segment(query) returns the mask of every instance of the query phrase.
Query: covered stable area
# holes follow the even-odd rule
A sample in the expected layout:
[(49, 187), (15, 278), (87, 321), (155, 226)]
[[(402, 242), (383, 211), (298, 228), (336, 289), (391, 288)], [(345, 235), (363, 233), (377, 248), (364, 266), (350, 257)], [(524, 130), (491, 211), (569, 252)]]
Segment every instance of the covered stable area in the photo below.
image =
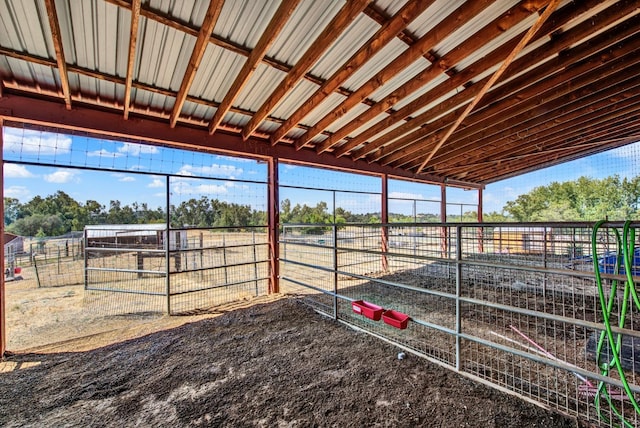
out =
[[(640, 333), (623, 325), (612, 329), (625, 337), (627, 372), (605, 373), (585, 357), (584, 345), (594, 352), (603, 311), (597, 307), (594, 273), (573, 269), (564, 272), (567, 248), (589, 249), (592, 224), (515, 225), (509, 230), (482, 222), (482, 190), (489, 183), (636, 142), (640, 136), (638, 63), (640, 59), (640, 5), (637, 1), (499, 0), (414, 0), (288, 1), (212, 0), (164, 1), (148, 0), (8, 0), (0, 3), (0, 126), (57, 132), (256, 159), (267, 164), (268, 292), (291, 291), (311, 293), (309, 299), (316, 308), (476, 380), (588, 420), (603, 422), (598, 414), (605, 406), (611, 427), (622, 417), (638, 426), (640, 382), (635, 371), (635, 341)], [(333, 239), (311, 242), (296, 239), (295, 226), (280, 225), (278, 165), (282, 163), (319, 167), (376, 176), (381, 179), (381, 224), (355, 226), (348, 237), (333, 226)], [(388, 184), (391, 178), (441, 186), (441, 224), (409, 226), (395, 236), (388, 232)], [(453, 186), (478, 191), (478, 224), (446, 225), (446, 189)], [(410, 316), (411, 338), (401, 337), (402, 329), (384, 330), (380, 323), (352, 313), (392, 307), (400, 310), (390, 322), (404, 328), (403, 312), (425, 296), (433, 298)], [(534, 330), (551, 338), (541, 344), (514, 327), (518, 320), (534, 320)], [(6, 351), (4, 282), (0, 286), (0, 355)], [(593, 397), (604, 397), (599, 385), (611, 387), (626, 398), (614, 398), (594, 410)], [(365, 262), (337, 265), (338, 253), (350, 255), (363, 251)], [(293, 257), (310, 251), (320, 254), (316, 265)], [(524, 337), (528, 345), (515, 344), (498, 325)], [(382, 273), (411, 272), (411, 280), (371, 273), (381, 269)], [(578, 338), (583, 341), (572, 345), (554, 342)], [(339, 281), (345, 275), (354, 280), (344, 288)], [(497, 236), (509, 243), (503, 248), (492, 240)], [(22, 162), (48, 165), (44, 158)], [(428, 287), (415, 278), (435, 279)], [(621, 224), (604, 224), (602, 228), (622, 228)], [(486, 330), (474, 324), (486, 321)]]

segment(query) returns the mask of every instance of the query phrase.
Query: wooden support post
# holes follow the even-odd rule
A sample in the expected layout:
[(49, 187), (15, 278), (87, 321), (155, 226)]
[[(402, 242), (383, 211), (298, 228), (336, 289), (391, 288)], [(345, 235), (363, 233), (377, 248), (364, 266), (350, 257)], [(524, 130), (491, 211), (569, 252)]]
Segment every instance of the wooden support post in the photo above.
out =
[(267, 203), (268, 215), (268, 235), (270, 268), (269, 285), (268, 290), (269, 294), (279, 293), (279, 244), (278, 240), (279, 218), (279, 191), (278, 168), (278, 158), (270, 158), (267, 163), (268, 165), (268, 199)]

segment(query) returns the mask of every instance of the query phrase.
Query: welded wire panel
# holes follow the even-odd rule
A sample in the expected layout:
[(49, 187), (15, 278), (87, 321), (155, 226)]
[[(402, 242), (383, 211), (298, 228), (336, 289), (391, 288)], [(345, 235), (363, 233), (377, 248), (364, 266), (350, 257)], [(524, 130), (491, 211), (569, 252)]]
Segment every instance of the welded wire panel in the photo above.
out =
[[(334, 246), (332, 237), (305, 237), (287, 232), (281, 246), (295, 263), (284, 260), (282, 271), (301, 280), (290, 282), (317, 309), (449, 366), (548, 406), (609, 426), (619, 426), (623, 417), (630, 426), (638, 426), (638, 415), (631, 400), (640, 398), (640, 335), (637, 328), (639, 311), (633, 295), (637, 282), (638, 264), (633, 249), (639, 242), (629, 243), (631, 283), (621, 262), (622, 229), (620, 225), (603, 227), (592, 239), (592, 225), (570, 224), (548, 226), (519, 224), (494, 226), (437, 224), (339, 225)], [(397, 310), (411, 317), (406, 329), (399, 329), (354, 312), (352, 301), (364, 301), (381, 308)]]

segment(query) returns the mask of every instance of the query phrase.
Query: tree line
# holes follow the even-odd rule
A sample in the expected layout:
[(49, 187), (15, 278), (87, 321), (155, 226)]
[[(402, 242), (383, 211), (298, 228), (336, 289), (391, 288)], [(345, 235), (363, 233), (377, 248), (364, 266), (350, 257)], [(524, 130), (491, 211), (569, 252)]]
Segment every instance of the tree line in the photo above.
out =
[[(502, 211), (484, 214), (484, 220), (490, 222), (517, 221), (591, 221), (607, 218), (611, 220), (636, 219), (640, 218), (640, 176), (630, 179), (615, 175), (601, 179), (582, 177), (576, 180), (563, 182), (553, 182), (545, 186), (540, 186), (506, 203)], [(164, 208), (150, 208), (148, 204), (135, 202), (126, 206), (117, 200), (111, 200), (107, 207), (94, 200), (88, 200), (84, 203), (78, 202), (63, 191), (59, 191), (46, 197), (37, 196), (23, 204), (16, 198), (4, 197), (4, 220), (7, 231), (24, 236), (60, 236), (72, 231), (81, 231), (86, 225), (99, 224), (146, 224), (167, 222)], [(230, 203), (202, 196), (198, 199), (193, 198), (171, 206), (171, 226), (176, 227), (232, 227), (265, 226), (267, 221), (267, 211), (254, 209), (249, 205)], [(320, 202), (313, 206), (302, 204), (293, 205), (288, 198), (280, 203), (280, 223), (306, 224), (359, 223), (378, 223), (382, 220), (380, 212), (366, 213), (353, 213), (340, 207), (330, 211), (327, 202)], [(432, 213), (419, 213), (415, 216), (403, 214), (389, 214), (390, 222), (440, 222), (439, 216)], [(449, 216), (447, 221), (476, 222), (477, 214), (474, 210), (457, 215)], [(325, 228), (309, 227), (306, 233), (323, 232)]]
[[(162, 207), (150, 208), (148, 204), (135, 202), (129, 205), (123, 205), (119, 200), (111, 200), (108, 207), (94, 200), (88, 200), (84, 203), (78, 202), (62, 190), (45, 197), (37, 196), (23, 204), (16, 198), (4, 197), (4, 219), (6, 231), (20, 235), (41, 237), (50, 236), (60, 236), (73, 231), (82, 231), (86, 225), (103, 224), (149, 224), (166, 222), (166, 211)], [(267, 222), (267, 211), (254, 209), (249, 205), (230, 203), (202, 196), (198, 199), (192, 198), (170, 208), (170, 220), (172, 227), (236, 227), (265, 226)], [(298, 204), (293, 207), (289, 199), (282, 201), (281, 222), (292, 223), (332, 224), (334, 214), (329, 212), (327, 204), (323, 201), (312, 207)], [(336, 211), (336, 219), (338, 223), (355, 222), (379, 222), (379, 214), (354, 214), (339, 207)]]

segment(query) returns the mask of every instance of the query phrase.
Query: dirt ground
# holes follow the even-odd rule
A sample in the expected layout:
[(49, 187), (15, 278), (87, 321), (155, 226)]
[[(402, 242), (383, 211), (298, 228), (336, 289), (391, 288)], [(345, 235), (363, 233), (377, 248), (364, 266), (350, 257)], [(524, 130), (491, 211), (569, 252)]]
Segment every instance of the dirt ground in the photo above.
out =
[(37, 426), (271, 426), (294, 427), (300, 426), (565, 427), (583, 426), (574, 419), (544, 409), (476, 383), (413, 355), (399, 361), (397, 348), (319, 315), (293, 298), (284, 298), (229, 311), (217, 317), (204, 319), (88, 351), (47, 353), (19, 353), (4, 359), (4, 372), (0, 373), (0, 425), (10, 427)]

